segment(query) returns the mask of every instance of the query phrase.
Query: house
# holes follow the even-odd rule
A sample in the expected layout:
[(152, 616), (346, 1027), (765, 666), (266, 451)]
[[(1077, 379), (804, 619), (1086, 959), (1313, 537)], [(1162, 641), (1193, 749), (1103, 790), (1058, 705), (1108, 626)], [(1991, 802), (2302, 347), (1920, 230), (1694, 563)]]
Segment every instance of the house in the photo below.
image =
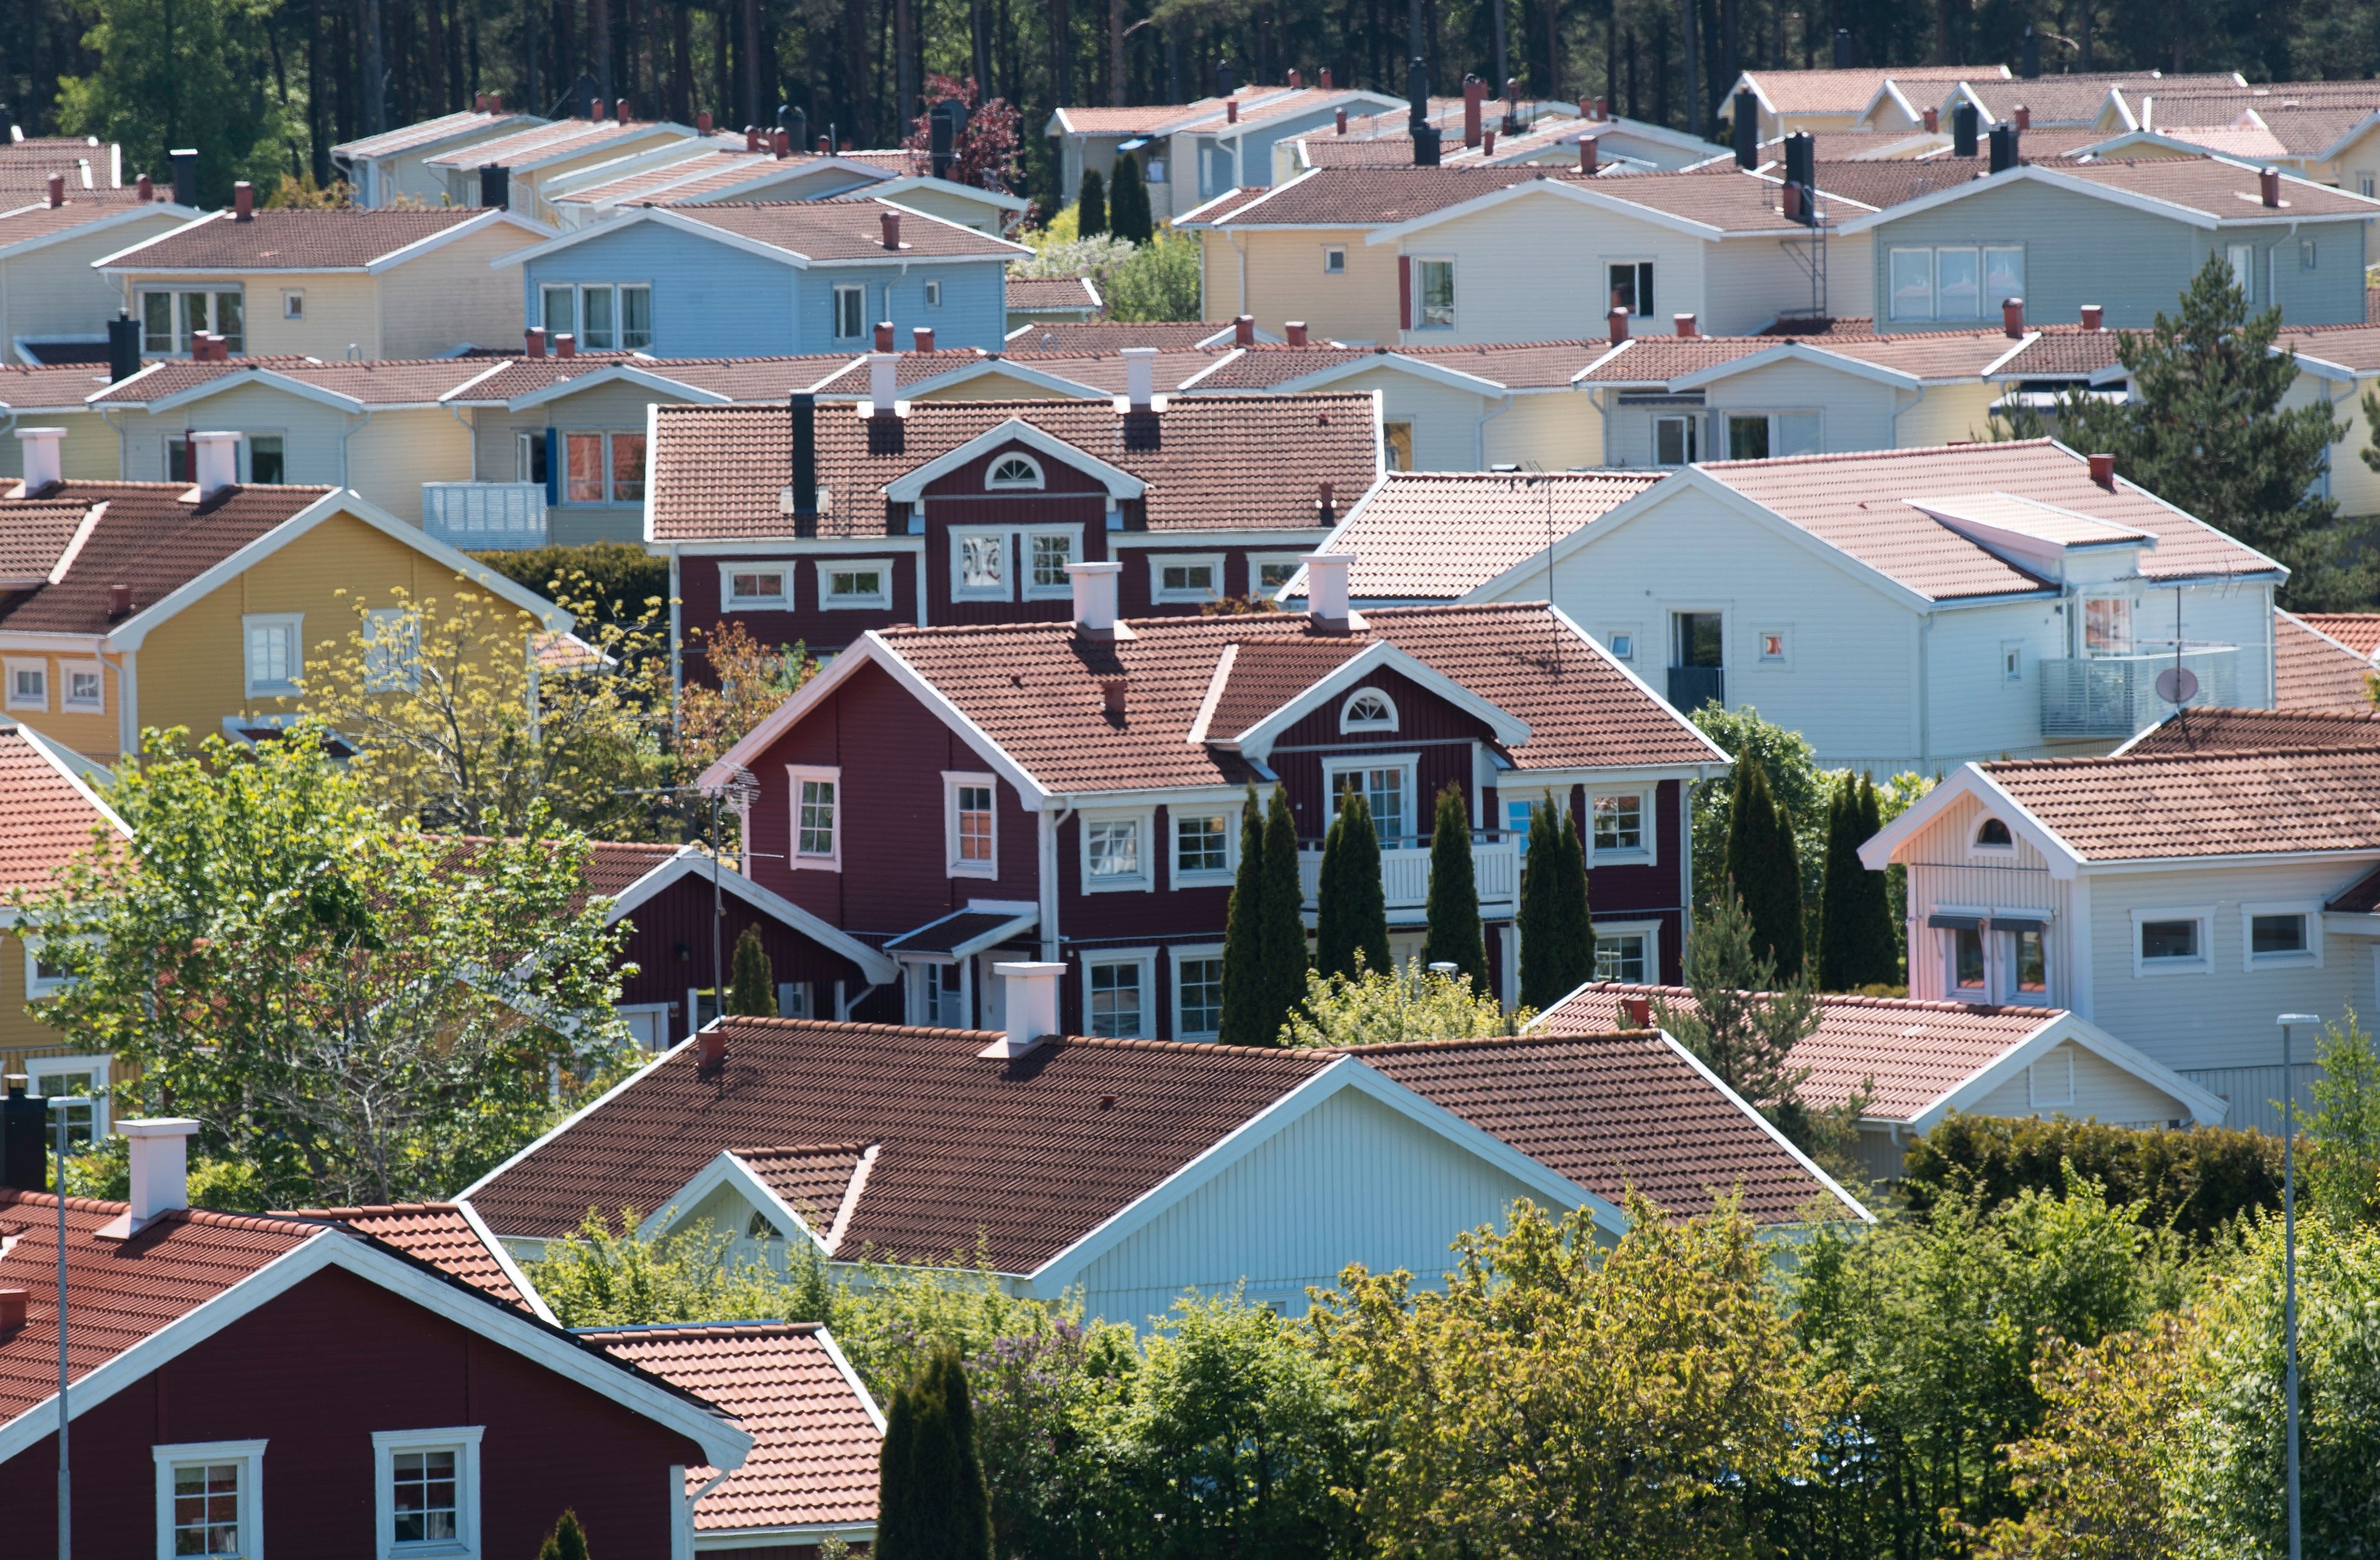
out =
[(2069, 1009), (2228, 1102), (2234, 1125), (2274, 1125), (2267, 1103), (2284, 1094), (2277, 1013), (2309, 1012), (2333, 1017), (2371, 1001), (2376, 986), (2374, 866), (2380, 866), (2380, 744), (2369, 717), (2189, 711), (2117, 756), (1967, 763), (1860, 849), (1865, 865), (1907, 867), (1911, 995), (1934, 1000), (2002, 1002), (2012, 980), (2043, 985), (2048, 1003)]
[(431, 206), (446, 204), (449, 186), (443, 173), (430, 170), (429, 159), (501, 139), (542, 123), (536, 116), (504, 110), (500, 94), (480, 93), (472, 109), (439, 116), (332, 146), (331, 156), (339, 177), (351, 188), (354, 203), (364, 208), (382, 208), (403, 200)]
[[(1358, 602), (1461, 589), (1468, 602), (1538, 601), (1548, 596), (1682, 711), (1717, 701), (1803, 733), (1828, 767), (1930, 773), (1970, 758), (2105, 751), (2169, 711), (2155, 682), (2180, 651), (2203, 703), (2263, 707), (2272, 702), (2272, 595), (2284, 569), (2084, 457), (2045, 440), (1690, 465), (1621, 503), (1595, 478), (1574, 478), (1582, 494), (1547, 513), (1559, 483), (1486, 482), (1438, 518), (1429, 477), (1414, 498), (1349, 520), (1354, 566), (1350, 589)], [(1481, 583), (1478, 576), (1551, 528), (1558, 534)], [(1438, 559), (1469, 551), (1477, 536), (1478, 563)]]
[(1725, 771), (1725, 756), (1566, 618), (1537, 603), (1349, 613), (1326, 579), (1314, 611), (1118, 620), (1118, 563), (1072, 564), (1074, 621), (873, 630), (847, 648), (705, 774), (710, 786), (748, 771), (758, 787), (747, 814), (754, 879), (901, 962), (908, 1021), (946, 1026), (997, 1022), (1002, 998), (993, 966), (1020, 947), (1067, 965), (1065, 1024), (1087, 1033), (1204, 1040), (1217, 1031), (1220, 956), (1245, 796), (1286, 786), (1310, 905), (1336, 795), (1361, 786), (1379, 832), (1391, 951), (1402, 962), (1420, 949), (1435, 796), (1459, 785), (1474, 824), (1474, 854), (1493, 985), (1514, 991), (1520, 849), (1531, 810), (1557, 798), (1575, 813), (1593, 869), (1599, 956), (1628, 979), (1675, 968), (1686, 921), (1686, 786)]
[(124, 189), (121, 144), (102, 141), (95, 136), (22, 136), (20, 126), (10, 124), (8, 137), (0, 138), (0, 189), (10, 207), (42, 198), (50, 175), (62, 176), (70, 189), (112, 190)]
[(2256, 160), (2319, 183), (2368, 195), (2380, 178), (2380, 140), (2372, 133), (2380, 123), (2380, 93), (2369, 80), (2348, 79), (2246, 84), (2220, 81), (2189, 85), (2170, 79), (2112, 94), (2095, 124), (2113, 147), (2168, 146)]
[(1665, 1037), (1645, 1031), (1318, 1050), (1199, 1046), (1075, 1036), (1057, 1026), (1051, 970), (1027, 962), (1011, 967), (1016, 1020), (994, 1031), (733, 1018), (682, 1044), (471, 1187), (462, 1199), (507, 1247), (527, 1257), (576, 1230), (590, 1204), (638, 1209), (649, 1234), (704, 1222), (777, 1259), (796, 1241), (833, 1263), (983, 1264), (1014, 1294), (1044, 1299), (1076, 1293), (1089, 1317), (1140, 1326), (1186, 1291), (1229, 1292), (1295, 1313), (1350, 1262), (1436, 1276), (1458, 1232), (1504, 1221), (1514, 1200), (1588, 1213), (1603, 1238), (1618, 1237), (1632, 1188), (1674, 1217), (1701, 1213), (1738, 1188), (1747, 1213), (1770, 1234), (1865, 1213)]
[[(41, 1101), (7, 1100), (6, 1186), (0, 1198), (0, 1504), (10, 1512), (12, 1553), (57, 1548), (61, 1414), (72, 1422), (72, 1533), (81, 1554), (400, 1554), (438, 1544), (458, 1556), (532, 1553), (565, 1508), (575, 1510), (598, 1552), (686, 1557), (695, 1548), (689, 1468), (739, 1469), (756, 1439), (727, 1410), (603, 1347), (582, 1340), (423, 1256), (344, 1219), (212, 1213), (186, 1206), (185, 1150), (196, 1121), (155, 1118), (118, 1124), (132, 1146), (131, 1201), (59, 1200), (42, 1188)], [(61, 1408), (57, 1286), (68, 1286), (67, 1401)]]
[(725, 136), (674, 143), (552, 178), (544, 186), (555, 223), (567, 231), (641, 206), (800, 201), (833, 198), (877, 198), (994, 237), (1002, 237), (1019, 221), (1029, 204), (1021, 197), (931, 175), (928, 154), (898, 149), (839, 154), (765, 149), (762, 131), (752, 129), (740, 150)]
[(72, 186), (60, 175), (52, 189), (30, 203), (8, 201), (0, 213), (0, 343), (6, 343), (7, 361), (43, 364), (71, 360), (104, 365), (108, 360), (106, 326), (121, 307), (120, 288), (91, 268), (94, 261), (131, 243), (157, 237), (200, 214), (195, 209), (152, 198), (142, 190), (87, 189)]
[(232, 356), (300, 354), (325, 360), (430, 358), (476, 345), (509, 344), (523, 329), (517, 289), (488, 267), (493, 259), (547, 236), (538, 225), (504, 212), (400, 209), (375, 210), (240, 209), (250, 198), (243, 193), (233, 210), (200, 216), (159, 237), (116, 250), (91, 265), (121, 290), (120, 306), (140, 323), (143, 357), (192, 356), (196, 335), (210, 332)]
[[(1879, 332), (1931, 329), (1946, 319), (1987, 314), (2013, 296), (2042, 318), (2073, 318), (2085, 304), (2102, 308), (2110, 328), (2144, 328), (2160, 309), (2169, 310), (2211, 254), (2225, 255), (2254, 310), (2278, 305), (2290, 325), (2362, 323), (2368, 224), (2380, 213), (2379, 201), (2221, 157), (2020, 165), (1897, 205), (1843, 219), (1839, 232), (1868, 243)], [(2104, 262), (2110, 252), (2128, 257), (2119, 267)]]
[[(1797, 1097), (1814, 1110), (1834, 1112), (1859, 1099), (1857, 1156), (1864, 1174), (1879, 1181), (1900, 1177), (1909, 1142), (1931, 1130), (1951, 1113), (2002, 1117), (2091, 1119), (2140, 1129), (2222, 1124), (2228, 1107), (2223, 1100), (2073, 1014), (2046, 1006), (2041, 993), (2020, 983), (2009, 1001), (1998, 1005), (1831, 994), (1820, 996), (1817, 1028), (1792, 1047), (1785, 1066), (1805, 1075)], [(1585, 985), (1533, 1022), (1531, 1035), (1588, 1034), (1652, 1023), (1655, 1002), (1691, 1014), (1697, 1005), (1687, 989), (1604, 981)]]
[(1004, 283), (1004, 306), (1006, 313), (1006, 337), (1014, 337), (1019, 332), (1048, 323), (1072, 323), (1100, 319), (1106, 306), (1091, 276), (1082, 275), (1066, 277), (1008, 277)]
[[(0, 417), (15, 427), (37, 424), (62, 430), (59, 448), (63, 472), (76, 479), (109, 480), (119, 474), (119, 442), (104, 415), (88, 405), (89, 398), (107, 386), (109, 371), (103, 363), (69, 362), (53, 366), (0, 363)], [(0, 439), (0, 477), (19, 481), (23, 474), (18, 439)]]
[(1226, 66), (1216, 95), (1189, 104), (1123, 107), (1066, 106), (1055, 110), (1044, 133), (1057, 142), (1058, 187), (1070, 201), (1079, 189), (1085, 171), (1096, 170), (1111, 180), (1118, 155), (1138, 156), (1155, 219), (1163, 223), (1234, 187), (1263, 189), (1272, 182), (1277, 145), (1332, 124), (1339, 114), (1378, 113), (1401, 107), (1401, 99), (1371, 91), (1333, 89), (1326, 67), (1318, 88), (1305, 88), (1298, 71), (1281, 87), (1232, 87)]
[(795, 395), (784, 407), (662, 405), (653, 408), (644, 541), (670, 557), (678, 634), (740, 620), (762, 641), (835, 649), (891, 625), (1064, 619), (1072, 595), (1066, 567), (1089, 560), (1121, 565), (1118, 598), (1125, 614), (1196, 613), (1216, 602), (1275, 589), (1380, 469), (1377, 404), (1366, 395), (1155, 397), (1145, 380), (1116, 399), (900, 402), (892, 381), (905, 358), (871, 354), (869, 400), (849, 408)]
[(592, 116), (527, 124), (492, 139), (477, 139), (422, 160), (423, 177), (440, 184), (437, 195), (425, 197), (432, 204), (459, 208), (503, 208), (536, 225), (551, 228), (559, 216), (548, 194), (551, 184), (569, 175), (636, 156), (715, 141), (698, 128), (663, 121), (633, 121), (624, 100), (613, 116), (596, 104)]
[[(1883, 68), (1851, 67), (1839, 33), (1836, 69), (1744, 70), (1725, 96), (1713, 105), (1715, 118), (1728, 125), (1730, 139), (1739, 95), (1749, 91), (1759, 120), (1758, 140), (1765, 141), (1797, 132), (1820, 134), (1858, 129), (1904, 131), (1922, 126), (1922, 109), (1917, 106), (1929, 90), (1972, 79), (2009, 79), (2007, 67), (1937, 66)], [(1885, 116), (1898, 111), (1897, 123)]]
[(500, 271), (513, 270), (530, 323), (591, 350), (648, 350), (683, 357), (863, 350), (879, 323), (931, 329), (942, 347), (997, 348), (1005, 334), (1004, 267), (1025, 247), (873, 199), (648, 207), (498, 259)]
[(352, 494), (318, 486), (242, 484), (235, 480), (237, 435), (226, 430), (195, 433), (197, 477), (192, 482), (69, 481), (59, 476), (58, 430), (18, 428), (27, 478), (0, 499), (0, 519), (12, 538), (10, 592), (0, 603), (0, 646), (6, 658), (6, 715), (77, 751), (103, 761), (138, 750), (142, 729), (183, 726), (199, 735), (277, 724), (291, 714), (310, 654), (356, 631), (356, 610), (402, 589), (417, 601), (468, 589), (520, 612), (525, 628), (568, 629), (571, 615)]
[(1973, 109), (1978, 126), (2014, 125), (2027, 130), (2055, 127), (2097, 129), (2119, 106), (2143, 94), (2233, 93), (2241, 91), (2241, 79), (2234, 71), (2174, 75), (2151, 70), (2140, 72), (2078, 72), (2024, 77), (1971, 74), (1950, 83), (1888, 81), (1862, 122), (1873, 128), (1898, 128), (1931, 108), (1941, 125), (1950, 125), (1961, 106)]
[(2370, 649), (2360, 649), (2304, 616), (2277, 609), (2275, 630), (2275, 709), (2359, 715), (2374, 712), (2376, 667)]
[[(0, 830), (0, 899), (19, 891), (37, 896), (53, 886), (55, 872), (93, 843), (95, 829), (128, 837), (128, 829), (100, 796), (107, 773), (41, 734), (11, 721), (0, 726), (0, 813), (8, 821)], [(94, 1096), (111, 1079), (111, 1057), (81, 1054), (38, 1018), (30, 1005), (52, 995), (58, 984), (56, 969), (42, 962), (38, 949), (13, 933), (21, 920), (13, 906), (0, 903), (0, 1073), (29, 1076), (34, 1093), (95, 1097), (73, 1112), (68, 1129), (76, 1146), (90, 1142), (109, 1129), (105, 1099)], [(13, 655), (0, 662), (0, 671), (12, 676), (21, 663)]]
[[(1494, 99), (1488, 82), (1466, 78), (1463, 96), (1431, 96), (1424, 102), (1425, 121), (1439, 134), (1439, 164), (1492, 161), (1498, 148), (1565, 126), (1572, 128), (1598, 114), (1596, 100), (1583, 99), (1576, 104), (1522, 98)], [(1278, 184), (1314, 166), (1414, 165), (1413, 104), (1408, 101), (1376, 113), (1334, 113), (1331, 123), (1305, 135), (1275, 141), (1270, 183)], [(1676, 131), (1659, 132), (1681, 142), (1700, 144)]]

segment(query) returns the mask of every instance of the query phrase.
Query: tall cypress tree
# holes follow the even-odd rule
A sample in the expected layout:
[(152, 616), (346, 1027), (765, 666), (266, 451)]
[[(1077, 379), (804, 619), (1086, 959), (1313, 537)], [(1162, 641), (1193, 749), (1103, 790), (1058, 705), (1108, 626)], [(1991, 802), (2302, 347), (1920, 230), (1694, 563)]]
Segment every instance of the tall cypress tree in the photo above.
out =
[(739, 937), (735, 949), (726, 1010), (731, 1015), (776, 1017), (778, 1010), (772, 968), (756, 926), (747, 926)]
[(1104, 181), (1098, 170), (1087, 168), (1083, 175), (1078, 197), (1077, 222), (1078, 236), (1086, 239), (1110, 231), (1109, 208)]
[(1427, 932), (1423, 953), (1424, 965), (1444, 962), (1455, 964), (1458, 974), (1468, 979), (1475, 992), (1487, 992), (1488, 984), (1467, 809), (1460, 785), (1449, 782), (1438, 795), (1432, 839), (1427, 912)]
[(1322, 974), (1354, 976), (1359, 967), (1379, 973), (1389, 969), (1386, 909), (1378, 835), (1365, 795), (1358, 789), (1342, 793), (1339, 808), (1328, 833), (1319, 872), (1316, 967)]
[(1148, 243), (1155, 232), (1148, 188), (1136, 158), (1121, 156), (1114, 165), (1109, 205), (1109, 229), (1115, 237), (1138, 244)]
[(1517, 925), (1520, 937), (1520, 1004), (1543, 1011), (1591, 977), (1593, 950), (1588, 911), (1586, 874), (1580, 838), (1568, 808), (1549, 800), (1532, 810)]
[(1843, 991), (1857, 983), (1848, 974), (1852, 947), (1853, 898), (1858, 890), (1849, 873), (1861, 871), (1851, 836), (1857, 824), (1857, 782), (1847, 774), (1828, 794), (1825, 857), (1819, 909), (1817, 981), (1821, 991)]
[(958, 1350), (947, 1348), (940, 1352), (940, 1384), (947, 1436), (952, 1451), (952, 1482), (945, 1542), (940, 1553), (949, 1560), (991, 1560), (992, 1532), (987, 1481), (982, 1465), (969, 1391)]
[(1219, 1040), (1229, 1044), (1269, 1044), (1278, 1030), (1262, 1026), (1260, 1010), (1263, 983), (1263, 929), (1262, 893), (1265, 824), (1252, 786), (1243, 805), (1238, 868), (1228, 910), (1224, 949)]
[(1801, 975), (1804, 964), (1803, 910), (1798, 859), (1791, 825), (1773, 798), (1762, 765), (1747, 760), (1737, 766), (1726, 854), (1727, 872), (1748, 914), (1756, 956), (1773, 962), (1779, 980), (1791, 981)]
[(1303, 893), (1300, 882), (1298, 839), (1284, 786), (1275, 786), (1268, 810), (1263, 839), (1259, 969), (1261, 993), (1257, 1010), (1263, 1028), (1251, 1043), (1276, 1044), (1289, 1012), (1304, 999), (1308, 964), (1305, 933), (1302, 915)]
[[(1854, 958), (1850, 968), (1855, 984), (1894, 984), (1903, 980), (1887, 871), (1861, 870), (1857, 875), (1850, 935)], [(1852, 859), (1856, 862), (1857, 847), (1882, 831), (1881, 802), (1870, 777), (1862, 775), (1852, 829)]]
[(886, 1560), (989, 1560), (992, 1547), (988, 1493), (976, 1438), (971, 1403), (957, 1351), (945, 1347), (930, 1356), (916, 1382), (895, 1390), (880, 1454), (878, 1532), (873, 1554)]
[(583, 1529), (573, 1509), (565, 1509), (540, 1548), (538, 1560), (589, 1560), (589, 1551)]

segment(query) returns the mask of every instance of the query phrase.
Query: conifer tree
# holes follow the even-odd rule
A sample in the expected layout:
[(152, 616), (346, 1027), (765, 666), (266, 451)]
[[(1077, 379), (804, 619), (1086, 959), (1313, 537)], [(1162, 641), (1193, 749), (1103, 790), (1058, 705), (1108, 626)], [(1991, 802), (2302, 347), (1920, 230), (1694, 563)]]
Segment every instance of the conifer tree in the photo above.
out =
[(1894, 983), (1898, 977), (1898, 959), (1883, 872), (1869, 871), (1857, 857), (1860, 845), (1877, 832), (1880, 809), (1871, 780), (1854, 780), (1847, 775), (1829, 799), (1827, 854), (1824, 870), (1818, 972), (1818, 987), (1826, 992), (1851, 991), (1867, 985)]
[(772, 1017), (779, 1013), (771, 963), (763, 946), (757, 926), (747, 926), (737, 940), (734, 954), (730, 986), (725, 1011), (730, 1015)]
[(1433, 830), (1427, 908), (1427, 931), (1423, 955), (1425, 966), (1447, 961), (1455, 965), (1457, 974), (1469, 979), (1475, 991), (1487, 992), (1488, 984), (1467, 809), (1460, 785), (1450, 783), (1439, 792)]
[(1742, 899), (1752, 928), (1752, 944), (1759, 957), (1773, 964), (1779, 979), (1797, 979), (1804, 969), (1803, 908), (1799, 863), (1791, 823), (1772, 798), (1762, 765), (1742, 762), (1737, 766), (1726, 854), (1726, 870), (1735, 894)]
[(540, 1548), (538, 1560), (589, 1560), (589, 1550), (583, 1529), (573, 1509), (565, 1509)]
[(1119, 238), (1137, 244), (1148, 243), (1155, 233), (1148, 187), (1137, 160), (1128, 155), (1119, 157), (1114, 165), (1109, 204), (1109, 230)]
[[(1862, 871), (1856, 896), (1854, 946), (1862, 951), (1862, 961), (1853, 967), (1861, 984), (1892, 984), (1903, 981), (1888, 871)], [(1857, 801), (1857, 820), (1854, 829), (1853, 849), (1882, 831), (1881, 801), (1870, 777), (1863, 774)]]
[(988, 1560), (992, 1550), (989, 1502), (963, 1366), (955, 1349), (944, 1347), (929, 1357), (916, 1382), (895, 1390), (880, 1453), (878, 1534), (872, 1554), (885, 1560)]
[(1253, 1043), (1277, 1044), (1282, 1023), (1304, 998), (1308, 964), (1296, 828), (1283, 786), (1275, 786), (1268, 810), (1263, 842), (1259, 967), (1261, 972), (1257, 1010), (1263, 1025)]
[(1520, 939), (1520, 1005), (1545, 1011), (1590, 978), (1593, 968), (1593, 944), (1589, 916), (1587, 880), (1580, 836), (1569, 809), (1550, 799), (1532, 810), (1517, 923)]
[(1227, 914), (1219, 1039), (1224, 1044), (1269, 1044), (1279, 1025), (1266, 1026), (1260, 1010), (1263, 983), (1263, 932), (1262, 892), (1264, 852), (1264, 819), (1251, 786), (1243, 804), (1238, 868)]
[(1342, 792), (1339, 808), (1328, 832), (1319, 872), (1316, 968), (1324, 975), (1355, 976), (1362, 969), (1383, 972), (1390, 969), (1386, 909), (1378, 835), (1366, 796), (1358, 789)]
[(1077, 231), (1080, 238), (1088, 238), (1110, 231), (1109, 206), (1103, 177), (1098, 170), (1086, 168), (1081, 181), (1077, 208)]

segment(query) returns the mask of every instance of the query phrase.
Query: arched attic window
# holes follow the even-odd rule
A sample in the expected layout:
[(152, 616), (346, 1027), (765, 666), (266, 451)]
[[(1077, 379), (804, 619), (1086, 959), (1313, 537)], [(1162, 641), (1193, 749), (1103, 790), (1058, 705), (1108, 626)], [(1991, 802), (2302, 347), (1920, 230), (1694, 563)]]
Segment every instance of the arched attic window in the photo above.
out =
[(2014, 842), (2009, 825), (1999, 819), (1987, 817), (1978, 825), (1973, 842), (1976, 848), (1986, 850), (2014, 850)]
[(1342, 733), (1394, 732), (1398, 728), (1399, 719), (1395, 704), (1385, 692), (1372, 689), (1359, 689), (1348, 696), (1341, 710), (1340, 728)]
[(1041, 490), (1045, 485), (1044, 473), (1038, 462), (1028, 455), (1012, 451), (997, 457), (991, 464), (986, 477), (986, 489), (997, 491)]

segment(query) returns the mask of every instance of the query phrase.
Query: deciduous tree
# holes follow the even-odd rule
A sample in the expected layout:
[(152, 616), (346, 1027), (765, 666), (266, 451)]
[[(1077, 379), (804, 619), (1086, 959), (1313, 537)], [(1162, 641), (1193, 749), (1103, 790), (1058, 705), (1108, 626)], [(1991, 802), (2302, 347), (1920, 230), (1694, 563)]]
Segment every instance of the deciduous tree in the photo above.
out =
[(1514, 1033), (1535, 1016), (1526, 1006), (1509, 1015), (1493, 996), (1481, 993), (1462, 975), (1446, 976), (1427, 970), (1415, 960), (1400, 969), (1366, 969), (1356, 977), (1309, 971), (1304, 1001), (1292, 1012), (1280, 1035), (1281, 1044), (1295, 1047), (1345, 1046), (1482, 1037)]
[(688, 680), (677, 694), (675, 741), (679, 774), (690, 781), (732, 747), (815, 676), (820, 664), (801, 641), (772, 647), (758, 641), (741, 621), (730, 621), (690, 635), (690, 652), (703, 657), (709, 676), (706, 681)]

